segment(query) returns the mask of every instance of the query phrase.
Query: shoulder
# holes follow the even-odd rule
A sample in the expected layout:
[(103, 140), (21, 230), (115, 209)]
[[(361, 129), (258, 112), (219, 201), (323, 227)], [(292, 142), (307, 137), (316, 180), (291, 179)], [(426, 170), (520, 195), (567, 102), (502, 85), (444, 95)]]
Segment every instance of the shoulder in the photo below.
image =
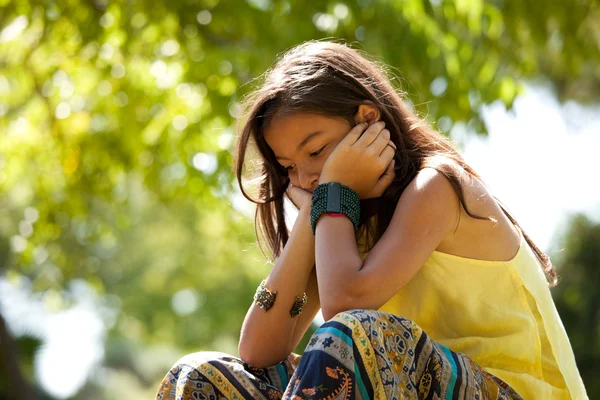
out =
[(372, 308), (378, 308), (386, 302), (416, 274), (439, 245), (455, 229), (459, 216), (459, 201), (451, 183), (443, 173), (433, 168), (423, 168), (413, 178), (405, 188), (396, 205), (390, 222), (382, 236), (365, 258), (362, 266), (364, 282), (357, 296)]
[(409, 184), (405, 190), (408, 195), (413, 196), (417, 195), (420, 196), (433, 197), (436, 195), (448, 195), (455, 192), (454, 191), (452, 184), (445, 174), (432, 167), (427, 167), (420, 170)]
[(397, 221), (410, 219), (415, 224), (424, 224), (431, 225), (435, 224), (437, 228), (447, 232), (455, 228), (458, 222), (460, 211), (460, 202), (452, 183), (446, 175), (438, 170), (430, 167), (426, 167), (419, 171), (413, 179), (407, 186), (399, 199), (394, 215), (398, 215)]

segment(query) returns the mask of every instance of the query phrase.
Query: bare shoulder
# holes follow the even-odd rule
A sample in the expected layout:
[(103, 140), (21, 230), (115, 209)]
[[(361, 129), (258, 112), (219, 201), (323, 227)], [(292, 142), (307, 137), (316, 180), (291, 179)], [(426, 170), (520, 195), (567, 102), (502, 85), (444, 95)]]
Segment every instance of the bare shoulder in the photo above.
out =
[[(445, 166), (450, 169), (456, 174), (457, 182), (461, 187), (463, 200), (460, 205), (459, 219), (455, 230), (447, 235), (440, 243), (437, 250), (443, 252), (463, 257), (483, 260), (500, 261), (512, 259), (518, 250), (521, 242), (521, 235), (518, 230), (508, 218), (491, 191), (479, 178), (467, 172), (459, 166), (451, 163)], [(479, 219), (475, 217), (482, 217), (485, 219)], [(457, 199), (459, 194), (455, 192)]]
[(451, 184), (447, 178), (443, 173), (432, 167), (427, 167), (420, 170), (416, 175), (409, 186), (413, 186), (413, 190), (425, 191), (428, 193), (439, 190), (443, 191), (445, 189), (451, 188)]
[[(470, 175), (463, 167), (453, 160), (446, 157), (440, 156), (435, 158), (435, 161), (426, 163), (429, 164), (418, 171), (416, 175), (407, 188), (410, 187), (414, 190), (425, 191), (429, 193), (445, 194), (446, 196), (443, 200), (447, 201), (454, 197), (458, 198), (454, 187), (463, 183), (469, 181)], [(456, 179), (453, 182), (452, 178)]]
[(369, 308), (378, 308), (391, 298), (395, 293), (415, 276), (442, 240), (455, 226), (460, 212), (458, 199), (450, 182), (443, 173), (433, 168), (424, 168), (415, 175), (405, 188), (396, 205), (390, 222), (382, 236), (368, 254), (363, 263), (361, 277), (363, 284), (355, 295)]
[(401, 196), (397, 205), (395, 214), (400, 219), (408, 218), (408, 213), (413, 214), (409, 217), (419, 224), (427, 224), (430, 228), (443, 231), (445, 235), (455, 229), (459, 219), (460, 207), (458, 198), (451, 182), (445, 174), (434, 168), (427, 167), (420, 170), (407, 186)]

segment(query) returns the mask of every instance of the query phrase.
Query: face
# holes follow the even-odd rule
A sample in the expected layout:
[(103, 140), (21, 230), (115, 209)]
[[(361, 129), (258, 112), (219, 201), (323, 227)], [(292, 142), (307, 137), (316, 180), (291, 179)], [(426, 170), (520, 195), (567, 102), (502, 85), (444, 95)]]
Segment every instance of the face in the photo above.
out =
[(305, 189), (312, 193), (318, 184), (319, 179), (324, 163), (331, 152), (353, 127), (345, 119), (328, 117), (316, 114), (298, 113), (277, 118), (273, 120), (265, 133), (265, 140), (276, 156), (280, 165), (287, 169), (289, 176), (292, 185)]

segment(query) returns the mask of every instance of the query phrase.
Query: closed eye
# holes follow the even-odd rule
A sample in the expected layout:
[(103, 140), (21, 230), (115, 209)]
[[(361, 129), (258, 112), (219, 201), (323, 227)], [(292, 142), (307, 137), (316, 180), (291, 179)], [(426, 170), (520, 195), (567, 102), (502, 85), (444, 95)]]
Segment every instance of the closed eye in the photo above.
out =
[(317, 156), (318, 155), (324, 150), (326, 146), (323, 147), (315, 152), (311, 153), (310, 154), (311, 157)]
[[(325, 146), (320, 149), (312, 153), (309, 153), (310, 158), (311, 157), (315, 157), (319, 155), (327, 146)], [(293, 169), (293, 166), (287, 166), (289, 167), (285, 167), (283, 168), (287, 171), (289, 171)]]

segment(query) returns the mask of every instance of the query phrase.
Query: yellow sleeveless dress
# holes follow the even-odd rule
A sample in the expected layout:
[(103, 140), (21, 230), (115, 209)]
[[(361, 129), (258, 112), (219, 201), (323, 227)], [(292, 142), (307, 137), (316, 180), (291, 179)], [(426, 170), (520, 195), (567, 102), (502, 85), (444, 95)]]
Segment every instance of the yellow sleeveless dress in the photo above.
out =
[[(379, 309), (414, 321), (434, 340), (454, 351), (466, 354), (485, 370), (505, 381), (525, 399), (588, 399), (587, 394), (578, 370), (569, 340), (552, 298), (546, 279), (535, 254), (521, 233), (521, 244), (517, 253), (510, 261), (491, 261), (472, 259), (434, 251), (414, 278)], [(363, 244), (359, 239), (359, 249), (362, 259), (366, 258), (367, 253), (360, 251)]]

